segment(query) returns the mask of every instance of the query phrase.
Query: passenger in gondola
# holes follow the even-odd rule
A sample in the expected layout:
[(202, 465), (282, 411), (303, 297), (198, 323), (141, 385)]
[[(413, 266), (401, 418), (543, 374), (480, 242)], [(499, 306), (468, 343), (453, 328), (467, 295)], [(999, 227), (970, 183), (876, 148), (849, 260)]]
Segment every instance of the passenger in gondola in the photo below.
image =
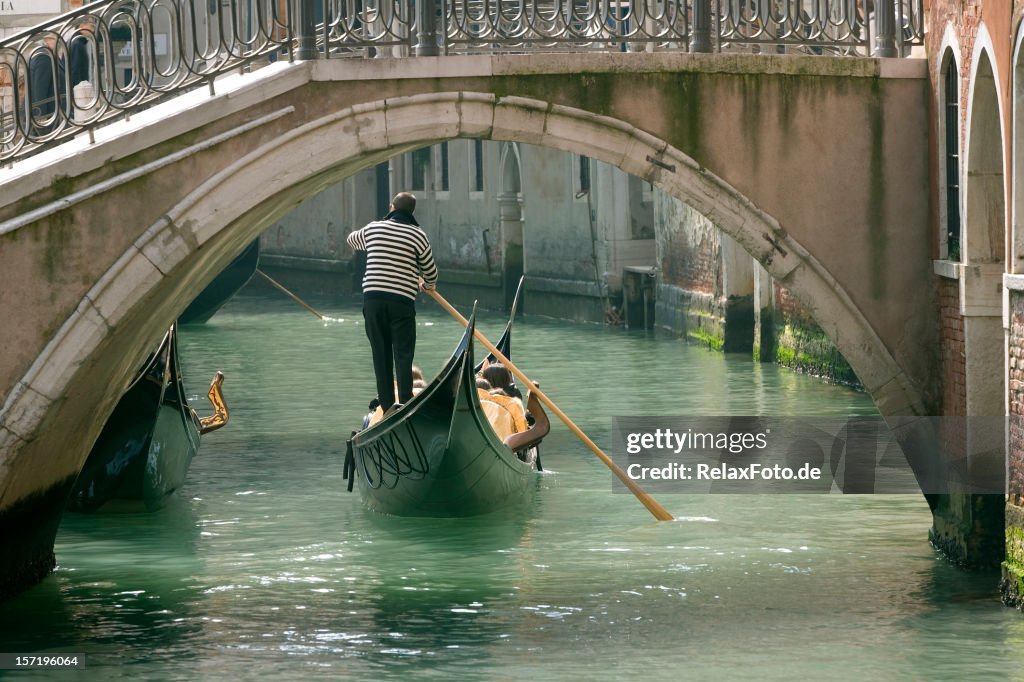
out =
[(523, 461), (531, 461), (531, 458), (535, 458), (539, 470), (539, 456), (535, 447), (550, 432), (550, 423), (536, 393), (530, 390), (527, 400), (527, 408), (532, 421), (528, 429), (511, 435), (503, 439), (503, 443), (517, 454)]
[(481, 373), (493, 386), (492, 391), (516, 399), (519, 403), (520, 408), (524, 410), (527, 426), (533, 426), (534, 418), (531, 412), (523, 406), (523, 396), (515, 382), (512, 374), (502, 363), (485, 361)]
[[(418, 394), (427, 387), (427, 382), (426, 382), (421, 368), (415, 364), (412, 366), (413, 386), (413, 394), (414, 396)], [(397, 391), (397, 382), (396, 384), (396, 393)]]
[(493, 391), (499, 391), (504, 395), (522, 401), (522, 395), (518, 388), (515, 384), (511, 372), (500, 362), (493, 363), (485, 362), (484, 366), (479, 374), (490, 383)]
[(529, 426), (526, 419), (525, 411), (520, 400), (508, 396), (500, 389), (495, 389), (487, 379), (477, 376), (477, 383), (478, 397), (482, 408), (497, 435), (503, 440), (509, 436), (527, 430)]

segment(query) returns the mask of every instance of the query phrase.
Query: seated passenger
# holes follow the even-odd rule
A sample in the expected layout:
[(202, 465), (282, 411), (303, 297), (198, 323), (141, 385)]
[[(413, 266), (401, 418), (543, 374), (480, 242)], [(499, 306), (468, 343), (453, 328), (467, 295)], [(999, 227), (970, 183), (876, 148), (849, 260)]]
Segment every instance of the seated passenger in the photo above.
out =
[(512, 373), (500, 362), (491, 363), (486, 361), (480, 373), (480, 375), (490, 383), (494, 390), (499, 390), (505, 395), (521, 400), (523, 396), (514, 382)]
[[(380, 407), (380, 401), (374, 397), (369, 406), (370, 411), (364, 418), (363, 428), (374, 425), (383, 419), (384, 415)], [(412, 368), (413, 382), (413, 395), (416, 396), (426, 388), (427, 384), (424, 379), (423, 370), (414, 364)], [(396, 402), (391, 410), (393, 411), (402, 405)], [(397, 382), (395, 386), (397, 402)]]
[(427, 386), (422, 370), (417, 365), (413, 365), (412, 369), (413, 381), (413, 395), (415, 396)]
[[(520, 453), (537, 444), (549, 433), (550, 429), (549, 421), (539, 399), (534, 391), (529, 391), (527, 405), (534, 422), (527, 430), (509, 435), (502, 440), (505, 445), (515, 452)], [(523, 455), (519, 455), (521, 459), (526, 459)]]
[(526, 413), (519, 398), (511, 396), (485, 377), (494, 377), (503, 387), (514, 386), (511, 382), (511, 373), (500, 365), (485, 365), (480, 375), (476, 379), (477, 394), (480, 399), (480, 406), (494, 430), (502, 440), (512, 435), (526, 430), (529, 426), (526, 420)]
[(478, 376), (477, 383), (478, 397), (482, 408), (496, 434), (503, 440), (509, 436), (528, 429), (525, 411), (520, 400), (510, 397), (499, 390), (495, 390), (489, 381)]

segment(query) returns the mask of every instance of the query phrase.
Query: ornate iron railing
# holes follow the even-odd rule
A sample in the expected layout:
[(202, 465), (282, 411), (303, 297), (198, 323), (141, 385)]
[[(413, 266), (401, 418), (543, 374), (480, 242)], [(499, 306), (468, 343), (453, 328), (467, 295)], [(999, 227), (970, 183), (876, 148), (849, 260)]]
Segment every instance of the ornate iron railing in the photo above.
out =
[(858, 55), (896, 56), (923, 42), (922, 0), (100, 0), (0, 41), (0, 161), (24, 157), (99, 125), (195, 87), (213, 87), (217, 76), (260, 66), (275, 60), (472, 53), (603, 50), (778, 51)]
[(0, 41), (0, 159), (23, 156), (106, 121), (124, 116), (157, 100), (206, 84), (211, 87), (216, 76), (280, 55), (292, 59), (295, 23), (278, 0), (252, 0), (224, 3), (219, 0), (101, 0)]

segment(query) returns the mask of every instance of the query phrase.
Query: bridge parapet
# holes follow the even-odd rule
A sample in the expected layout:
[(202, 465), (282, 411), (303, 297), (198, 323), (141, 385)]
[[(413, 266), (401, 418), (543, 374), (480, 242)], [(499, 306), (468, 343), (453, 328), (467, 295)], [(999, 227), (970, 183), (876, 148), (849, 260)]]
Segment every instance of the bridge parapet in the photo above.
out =
[(868, 21), (870, 0), (771, 1), (699, 0), (501, 0), (371, 0), (357, 6), (318, 0), (281, 3), (270, 0), (233, 0), (202, 4), (189, 0), (154, 0), (145, 4), (127, 0), (100, 0), (0, 41), (0, 162), (27, 157), (115, 119), (126, 118), (158, 101), (204, 86), (214, 93), (216, 79), (278, 60), (353, 57), (393, 57), (480, 53), (681, 51), (685, 52), (795, 50), (809, 54), (869, 55), (873, 36), (876, 56), (896, 56), (904, 47), (923, 44), (922, 0), (881, 0), (873, 33)]

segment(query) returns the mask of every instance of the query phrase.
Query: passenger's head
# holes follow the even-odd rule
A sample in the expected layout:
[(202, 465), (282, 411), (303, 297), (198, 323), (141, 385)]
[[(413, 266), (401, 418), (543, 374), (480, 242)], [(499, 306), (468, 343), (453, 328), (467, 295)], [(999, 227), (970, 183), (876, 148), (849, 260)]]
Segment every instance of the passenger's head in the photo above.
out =
[(411, 192), (400, 192), (392, 199), (391, 206), (392, 210), (405, 212), (410, 214), (414, 213), (416, 205), (416, 198)]
[(424, 376), (421, 368), (416, 365), (412, 365), (412, 377), (414, 382), (419, 381), (424, 381)]
[(507, 392), (512, 387), (513, 379), (511, 372), (501, 363), (493, 363), (484, 368), (481, 372), (481, 376), (489, 382), (493, 387)]
[(491, 384), (486, 380), (477, 376), (476, 383), (477, 388), (482, 389), (489, 392), (492, 388)]

